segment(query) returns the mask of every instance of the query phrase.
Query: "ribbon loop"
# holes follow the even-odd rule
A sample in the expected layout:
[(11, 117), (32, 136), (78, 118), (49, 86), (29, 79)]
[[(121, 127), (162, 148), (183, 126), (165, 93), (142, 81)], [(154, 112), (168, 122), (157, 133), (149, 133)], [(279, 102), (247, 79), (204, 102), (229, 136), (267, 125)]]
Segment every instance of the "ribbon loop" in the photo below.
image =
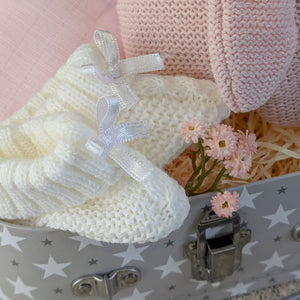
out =
[(142, 181), (151, 173), (153, 168), (151, 163), (145, 160), (138, 158), (136, 153), (123, 144), (129, 141), (150, 136), (149, 135), (149, 130), (146, 121), (140, 121), (122, 124), (114, 125), (113, 124), (119, 112), (119, 100), (118, 96), (108, 96), (100, 98), (97, 104), (97, 123), (99, 131), (99, 137), (92, 138), (87, 141), (86, 146), (90, 151), (104, 159), (108, 156), (112, 159), (133, 178), (138, 181)]
[(112, 126), (119, 112), (119, 101), (118, 97), (114, 96), (107, 96), (99, 98), (97, 105), (96, 111), (97, 119), (97, 125), (100, 133), (102, 133)]
[(109, 32), (96, 30), (94, 33), (94, 41), (96, 45), (99, 50), (103, 55), (109, 67), (113, 68), (117, 66), (117, 65), (120, 61), (120, 54), (118, 44), (116, 40), (113, 35)]

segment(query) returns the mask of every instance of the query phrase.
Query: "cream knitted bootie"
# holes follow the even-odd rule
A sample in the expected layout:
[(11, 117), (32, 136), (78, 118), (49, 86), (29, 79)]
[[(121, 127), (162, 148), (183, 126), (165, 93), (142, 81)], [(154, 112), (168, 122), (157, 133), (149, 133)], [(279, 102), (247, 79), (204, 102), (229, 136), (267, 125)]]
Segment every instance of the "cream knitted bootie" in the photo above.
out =
[[(147, 120), (149, 124), (151, 137), (146, 140), (135, 140), (129, 143), (132, 153), (147, 165), (153, 162), (152, 171), (145, 181), (137, 182), (126, 174), (103, 194), (96, 194), (82, 204), (69, 208), (30, 219), (27, 223), (37, 226), (48, 226), (54, 228), (73, 231), (94, 239), (110, 242), (138, 242), (153, 241), (165, 236), (181, 225), (189, 210), (189, 204), (182, 188), (158, 168), (169, 162), (181, 152), (185, 146), (183, 140), (179, 135), (179, 128), (184, 121), (194, 118), (199, 118), (210, 124), (219, 122), (229, 115), (229, 109), (223, 104), (215, 85), (209, 81), (197, 80), (181, 76), (175, 77), (152, 75), (138, 75), (132, 83), (132, 88), (141, 100), (131, 109), (121, 111), (115, 123), (120, 124), (138, 120)], [(66, 65), (68, 70), (57, 86), (56, 92), (31, 114), (33, 118), (43, 118), (48, 115), (55, 116), (63, 111), (79, 113), (92, 122), (96, 127), (96, 106), (99, 96), (109, 95), (115, 92), (111, 85), (91, 79), (80, 73), (80, 66), (95, 63), (95, 58), (97, 51), (94, 46), (84, 45), (75, 51)], [(106, 162), (117, 168), (118, 166), (108, 158)], [(76, 190), (76, 184), (72, 188)], [(12, 122), (17, 122), (12, 118)]]
[[(193, 118), (197, 118), (209, 124), (218, 123), (229, 116), (230, 110), (223, 102), (216, 84), (208, 80), (199, 80), (183, 76), (164, 76), (148, 74), (144, 75), (140, 74), (136, 76), (126, 76), (126, 81), (140, 100), (130, 109), (122, 109), (117, 118), (116, 123), (120, 124), (140, 120), (147, 120), (150, 131), (150, 136), (147, 140), (141, 139), (135, 140), (129, 143), (131, 147), (141, 152), (148, 159), (160, 168), (169, 163), (183, 151), (186, 145), (179, 133), (182, 123)], [(115, 94), (115, 89), (110, 85), (97, 79), (88, 77), (80, 72), (81, 66), (97, 64), (99, 52), (94, 45), (81, 45), (72, 55), (67, 63), (68, 71), (58, 86), (54, 97), (50, 97), (34, 114), (37, 116), (64, 111), (79, 112), (96, 123), (96, 107), (99, 97)]]

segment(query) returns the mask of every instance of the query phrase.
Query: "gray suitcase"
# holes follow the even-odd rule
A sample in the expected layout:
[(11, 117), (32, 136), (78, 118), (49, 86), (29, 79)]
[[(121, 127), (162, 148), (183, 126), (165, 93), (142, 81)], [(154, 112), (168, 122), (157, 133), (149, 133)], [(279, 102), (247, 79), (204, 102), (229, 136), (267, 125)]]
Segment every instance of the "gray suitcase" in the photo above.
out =
[[(300, 279), (300, 221), (299, 194), (300, 172), (295, 173), (237, 187), (231, 189), (240, 193), (240, 200), (238, 214), (228, 221), (218, 223), (210, 212), (209, 206), (211, 195), (205, 194), (191, 198), (191, 211), (183, 226), (164, 239), (154, 243), (128, 245), (101, 243), (67, 232), (43, 228), (39, 229), (24, 227), (1, 222), (0, 227), (1, 246), (0, 251), (1, 268), (0, 275), (0, 300), (24, 300), (28, 299), (45, 300), (105, 299), (144, 300), (223, 299), (291, 280)], [(239, 240), (237, 245), (235, 239)]]

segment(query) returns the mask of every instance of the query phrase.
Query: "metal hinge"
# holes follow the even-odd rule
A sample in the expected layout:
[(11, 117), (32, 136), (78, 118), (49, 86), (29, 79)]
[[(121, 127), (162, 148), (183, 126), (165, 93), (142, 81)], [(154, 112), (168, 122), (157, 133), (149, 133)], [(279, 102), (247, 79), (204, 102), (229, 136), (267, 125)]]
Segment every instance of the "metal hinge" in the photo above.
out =
[[(207, 280), (211, 282), (219, 281), (232, 274), (240, 266), (243, 246), (251, 240), (251, 232), (249, 229), (241, 230), (240, 225), (240, 216), (235, 211), (230, 219), (216, 216), (212, 210), (208, 211), (203, 211), (199, 222), (197, 226), (197, 241), (194, 241), (187, 244), (184, 249), (185, 255), (191, 260), (192, 266), (192, 275), (195, 280)], [(232, 227), (231, 232), (217, 235), (209, 239), (206, 238), (206, 230), (224, 225), (231, 225)]]
[(103, 297), (109, 300), (111, 300), (113, 295), (115, 295), (120, 289), (133, 286), (141, 280), (141, 272), (137, 268), (133, 267), (127, 267), (123, 268), (117, 269), (105, 274), (95, 274), (91, 275), (83, 276), (73, 281), (72, 286), (72, 291), (74, 295), (82, 297), (92, 296), (96, 296)]

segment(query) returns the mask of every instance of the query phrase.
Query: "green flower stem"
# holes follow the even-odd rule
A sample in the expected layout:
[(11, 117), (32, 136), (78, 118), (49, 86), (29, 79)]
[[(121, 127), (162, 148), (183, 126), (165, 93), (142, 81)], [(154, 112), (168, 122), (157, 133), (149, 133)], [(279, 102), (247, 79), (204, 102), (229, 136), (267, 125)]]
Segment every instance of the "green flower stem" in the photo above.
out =
[(219, 160), (214, 160), (213, 164), (208, 171), (203, 173), (199, 176), (197, 180), (197, 184), (190, 190), (190, 192), (194, 192), (195, 191), (199, 188), (200, 188), (204, 180), (211, 172), (216, 165), (218, 161)]
[(200, 166), (198, 167), (197, 167), (188, 180), (184, 188), (185, 188), (185, 189), (187, 193), (187, 195), (189, 195), (190, 189), (191, 188), (195, 178), (196, 178), (201, 170), (201, 166)]
[(216, 165), (218, 161), (219, 160), (215, 159), (212, 165), (208, 171), (207, 170), (206, 175), (210, 174), (213, 169)]
[(210, 192), (217, 191), (217, 186), (221, 178), (224, 174), (226, 170), (226, 169), (224, 166), (220, 171), (216, 178), (214, 183), (210, 189), (207, 191)]
[(200, 150), (201, 158), (201, 162), (200, 166), (197, 167), (196, 162), (196, 153), (198, 152), (192, 152), (192, 166), (194, 171), (187, 182), (185, 186), (185, 190), (188, 196), (189, 196), (193, 189), (192, 186), (196, 177), (197, 177), (201, 170), (201, 173), (200, 178), (202, 177), (205, 172), (205, 167), (206, 159), (203, 146), (202, 145), (201, 139), (199, 137), (198, 142), (198, 147)]
[[(198, 152), (193, 151), (192, 154), (192, 160), (193, 172), (185, 186), (185, 189), (188, 196), (192, 196), (200, 194), (201, 193), (195, 193), (196, 190), (200, 188), (203, 183), (205, 179), (212, 171), (217, 164), (219, 160), (215, 159), (211, 167), (206, 171), (205, 170), (206, 163), (207, 163), (209, 159), (210, 158), (205, 155), (205, 151), (200, 138), (198, 140), (198, 148), (200, 149), (201, 161), (200, 166), (197, 167), (196, 160), (196, 153)], [(219, 183), (227, 168), (223, 167), (220, 171), (216, 178), (214, 183), (213, 184), (207, 192), (219, 191), (220, 190), (216, 188)], [(200, 176), (196, 179), (197, 184), (193, 187), (195, 179), (198, 175)]]
[(205, 172), (205, 156), (204, 147), (203, 147), (201, 139), (199, 137), (198, 142), (198, 146), (200, 150), (201, 158), (201, 177)]
[(193, 192), (197, 190), (202, 184), (207, 175), (206, 174), (205, 172), (204, 176), (202, 173), (198, 179), (198, 183), (192, 188), (191, 187), (190, 192)]
[[(200, 168), (199, 173), (201, 170), (201, 173), (197, 180), (197, 184), (193, 187), (190, 187), (192, 188), (188, 190), (189, 195), (191, 193), (192, 193), (198, 189), (202, 184), (204, 180), (208, 174), (209, 173), (205, 172), (205, 165), (207, 161), (207, 157), (205, 155), (204, 147), (203, 147), (201, 139), (199, 137), (198, 142), (198, 146), (200, 150), (201, 160)], [(193, 179), (194, 181), (194, 178)]]
[(192, 163), (193, 171), (195, 171), (197, 167), (196, 164), (196, 156), (197, 152), (195, 151), (193, 151), (192, 154)]

